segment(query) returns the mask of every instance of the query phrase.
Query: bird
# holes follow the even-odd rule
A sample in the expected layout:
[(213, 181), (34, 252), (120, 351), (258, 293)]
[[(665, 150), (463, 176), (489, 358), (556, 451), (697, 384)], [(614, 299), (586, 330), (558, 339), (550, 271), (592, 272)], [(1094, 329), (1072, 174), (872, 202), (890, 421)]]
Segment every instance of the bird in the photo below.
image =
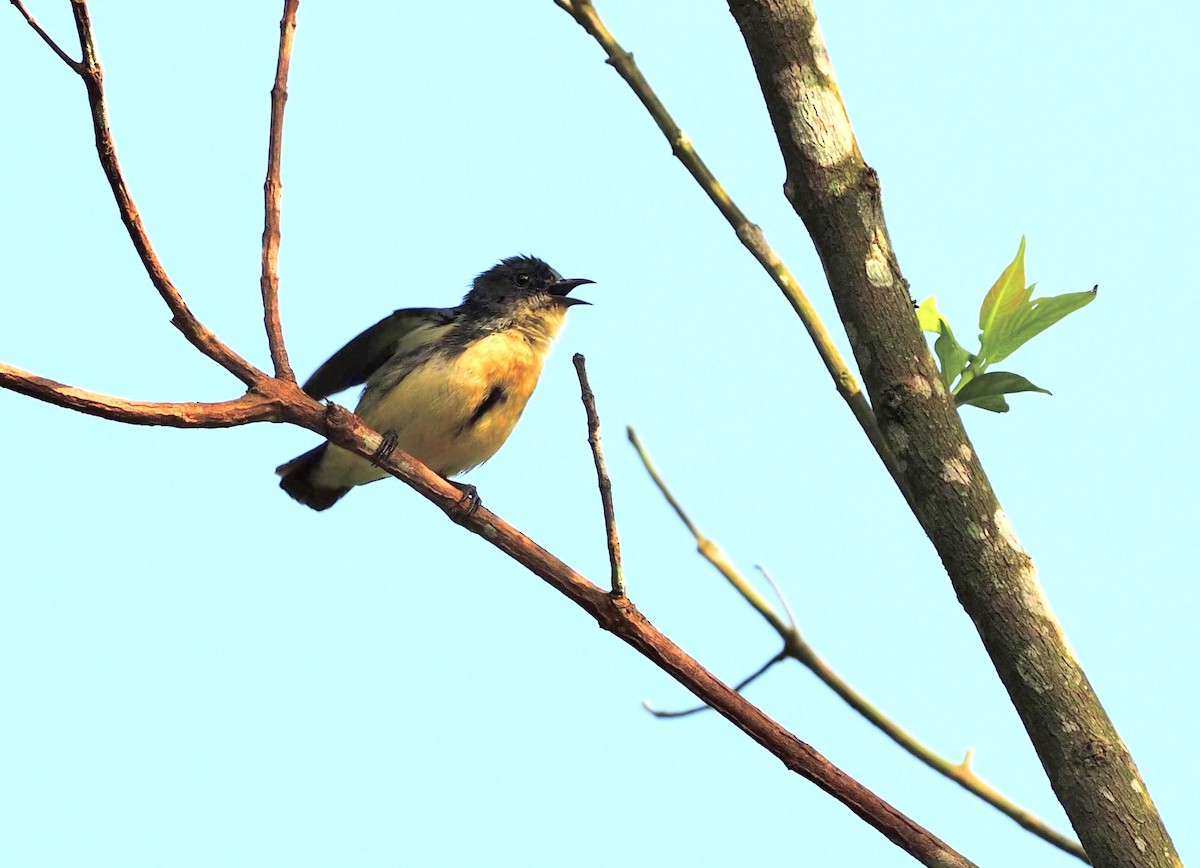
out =
[(476, 487), (449, 480), (491, 458), (510, 436), (538, 382), (546, 358), (571, 306), (591, 304), (568, 293), (594, 280), (579, 278), (566, 279), (538, 257), (522, 255), (506, 258), (477, 276), (460, 304), (452, 308), (414, 308), (397, 310), (357, 336), (320, 366), (301, 387), (310, 397), (321, 401), (345, 389), (366, 383), (355, 411), (365, 423), (383, 434), (383, 443), (372, 461), (327, 442), (277, 467), (281, 488), (294, 499), (318, 512), (330, 508), (353, 488), (388, 476), (374, 462), (399, 447), (461, 490), (466, 510), (472, 513), (480, 504)]

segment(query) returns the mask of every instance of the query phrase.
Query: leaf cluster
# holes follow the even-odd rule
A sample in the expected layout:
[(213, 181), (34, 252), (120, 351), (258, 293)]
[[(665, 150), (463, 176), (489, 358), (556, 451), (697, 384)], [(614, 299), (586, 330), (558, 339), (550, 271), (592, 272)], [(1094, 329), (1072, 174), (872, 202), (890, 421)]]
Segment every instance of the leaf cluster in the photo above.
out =
[(1021, 346), (1069, 314), (1085, 306), (1095, 299), (1098, 289), (1030, 300), (1036, 285), (1026, 286), (1024, 262), (1025, 242), (1023, 237), (1015, 257), (1000, 275), (983, 300), (979, 318), (979, 350), (974, 353), (967, 351), (956, 339), (948, 321), (938, 310), (933, 295), (924, 300), (917, 308), (918, 321), (923, 330), (938, 335), (934, 345), (943, 383), (953, 396), (957, 406), (971, 405), (995, 412), (1006, 412), (1010, 409), (1004, 395), (1030, 391), (1051, 394), (1021, 375), (1006, 371), (988, 371), (989, 366), (1006, 358)]

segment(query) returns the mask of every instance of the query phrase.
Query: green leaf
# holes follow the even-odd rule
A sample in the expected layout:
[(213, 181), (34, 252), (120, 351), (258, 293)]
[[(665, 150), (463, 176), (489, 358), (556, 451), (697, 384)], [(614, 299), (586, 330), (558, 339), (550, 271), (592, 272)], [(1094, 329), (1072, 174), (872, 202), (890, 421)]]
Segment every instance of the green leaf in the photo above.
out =
[(981, 306), (979, 319), (981, 350), (979, 356), (991, 361), (992, 355), (989, 351), (996, 337), (1005, 331), (1009, 321), (1027, 300), (1033, 288), (1026, 290), (1024, 262), (1025, 240), (1022, 236), (1016, 256), (1001, 274), (987, 294)]
[(947, 323), (943, 321), (941, 334), (935, 342), (934, 349), (941, 367), (941, 378), (948, 391), (954, 381), (964, 371), (972, 355), (960, 345), (954, 337)]
[(1030, 391), (1052, 394), (1047, 390), (1037, 386), (1024, 377), (1008, 372), (995, 371), (980, 374), (963, 386), (955, 396), (955, 401), (958, 406), (971, 405), (998, 412), (1006, 412), (1009, 408), (1002, 395)]
[(997, 413), (1004, 413), (1009, 412), (1010, 407), (1006, 400), (1001, 396), (983, 396), (973, 399), (968, 404)]
[(972, 355), (958, 343), (945, 317), (937, 310), (935, 299), (932, 295), (920, 304), (917, 310), (918, 321), (922, 330), (940, 335), (933, 346), (939, 361), (941, 379), (948, 390), (965, 368)]
[(1094, 300), (1097, 291), (1073, 293), (1030, 301), (1035, 286), (1024, 287), (1025, 274), (1024, 263), (1025, 241), (1023, 237), (1017, 253), (985, 297), (980, 313), (980, 350), (978, 354), (984, 368), (1009, 356), (1022, 345), (1069, 314)]
[(1005, 358), (1022, 345), (1069, 314), (1087, 305), (1096, 298), (1097, 289), (1091, 291), (1070, 293), (1046, 298), (1040, 298), (1023, 304), (1009, 320), (1005, 329), (997, 335), (988, 357), (991, 363)]
[(936, 306), (935, 296), (930, 297), (921, 302), (917, 309), (918, 326), (924, 331), (936, 334), (940, 333), (940, 325), (945, 319)]

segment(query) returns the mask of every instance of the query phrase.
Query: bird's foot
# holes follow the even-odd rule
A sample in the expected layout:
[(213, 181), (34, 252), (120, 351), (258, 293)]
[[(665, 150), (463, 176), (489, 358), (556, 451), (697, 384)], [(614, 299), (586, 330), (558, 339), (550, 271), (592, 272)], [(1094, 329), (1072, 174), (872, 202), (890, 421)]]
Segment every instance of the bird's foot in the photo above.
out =
[(465, 518), (473, 515), (481, 505), (481, 500), (477, 489), (474, 485), (447, 480), (452, 485), (460, 491), (462, 495), (456, 506), (456, 511), (458, 515)]
[(381, 461), (386, 460), (397, 447), (398, 443), (398, 433), (394, 430), (387, 430), (382, 435), (380, 444), (373, 454), (370, 460), (373, 465), (378, 466)]

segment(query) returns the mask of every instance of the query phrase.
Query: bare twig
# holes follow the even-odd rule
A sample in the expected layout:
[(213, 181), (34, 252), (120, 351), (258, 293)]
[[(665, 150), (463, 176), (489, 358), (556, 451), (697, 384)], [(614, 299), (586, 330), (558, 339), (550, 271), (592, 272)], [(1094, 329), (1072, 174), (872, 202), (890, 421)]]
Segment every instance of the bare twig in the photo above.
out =
[(594, 396), (587, 377), (584, 355), (577, 353), (572, 357), (581, 387), (581, 396), (586, 412), (588, 428), (588, 441), (593, 455), (602, 503), (611, 573), (611, 589), (615, 596), (623, 597), (626, 593), (621, 560), (620, 546), (613, 507), (611, 481), (606, 469), (600, 438), (599, 419)]
[(868, 400), (825, 326), (795, 277), (767, 241), (760, 227), (749, 220), (700, 157), (690, 139), (678, 125), (648, 83), (635, 63), (632, 54), (624, 50), (602, 21), (590, 0), (555, 0), (556, 4), (567, 12), (597, 41), (607, 54), (607, 61), (627, 83), (652, 117), (670, 144), (674, 153), (726, 219), (741, 242), (767, 272), (787, 299), (808, 333), (837, 388), (906, 500), (911, 503), (907, 482), (883, 439)]
[(52, 404), (86, 414), (129, 424), (190, 428), (217, 428), (232, 427), (258, 421), (278, 421), (282, 416), (279, 400), (252, 391), (237, 399), (216, 403), (185, 402), (181, 403), (147, 402), (123, 399), (88, 391), (48, 379), (0, 362), (0, 387)]
[[(658, 709), (644, 699), (641, 706), (654, 717), (669, 719), (690, 716), (709, 709), (707, 705), (695, 706), (684, 710), (670, 711)], [(748, 676), (736, 684), (733, 689), (740, 693), (747, 687), (777, 664), (788, 657), (787, 651), (781, 651)]]
[(276, 75), (271, 94), (271, 112), (267, 174), (264, 186), (265, 214), (262, 244), (262, 274), (260, 283), (264, 312), (264, 320), (275, 376), (295, 382), (295, 375), (289, 362), (281, 326), (278, 296), (278, 261), (281, 236), (280, 221), (282, 184), (280, 178), (284, 112), (288, 95), (287, 84), (299, 0), (285, 0), (281, 22)]
[[(851, 707), (914, 757), (955, 782), (1011, 818), (1023, 828), (1055, 846), (1087, 862), (1087, 856), (1079, 843), (1060, 833), (1001, 793), (973, 772), (968, 761), (954, 763), (924, 745), (866, 699), (828, 665), (802, 636), (786, 597), (765, 568), (758, 567), (781, 601), (786, 617), (779, 615), (736, 568), (715, 543), (703, 536), (668, 487), (631, 427), (628, 436), (655, 485), (696, 540), (698, 551), (772, 627), (784, 642), (783, 650), (748, 680), (752, 680), (784, 657), (791, 657), (804, 665)], [(659, 717), (682, 717), (702, 711), (704, 707), (668, 712), (655, 711), (643, 702), (647, 710)]]
[(20, 0), (11, 0), (12, 4), (31, 27), (67, 66), (78, 74), (83, 74), (82, 65), (69, 56), (57, 43), (38, 23), (26, 9)]
[(193, 345), (247, 385), (253, 385), (266, 376), (221, 341), (193, 315), (171, 280), (153, 248), (135, 203), (127, 187), (117, 157), (112, 133), (108, 123), (102, 72), (98, 59), (86, 0), (71, 0), (83, 61), (73, 68), (83, 79), (88, 95), (98, 156), (113, 193), (124, 225), (151, 281), (173, 314), (172, 322)]
[(712, 564), (752, 607), (782, 636), (790, 626), (781, 618), (755, 588), (744, 578), (717, 544), (703, 535), (675, 498), (658, 472), (632, 427), (627, 427), (627, 436), (658, 489), (695, 539), (697, 551)]

